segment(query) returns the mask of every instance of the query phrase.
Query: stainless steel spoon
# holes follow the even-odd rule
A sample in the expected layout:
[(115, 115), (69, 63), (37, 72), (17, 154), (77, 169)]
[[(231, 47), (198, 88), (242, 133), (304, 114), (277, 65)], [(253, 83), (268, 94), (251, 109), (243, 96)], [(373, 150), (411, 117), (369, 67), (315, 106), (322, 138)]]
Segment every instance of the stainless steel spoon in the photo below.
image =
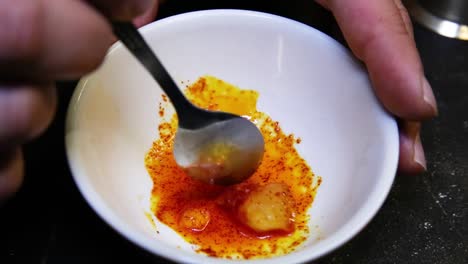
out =
[(250, 121), (242, 117), (228, 113), (208, 111), (198, 108), (188, 101), (135, 27), (130, 22), (112, 22), (114, 32), (127, 48), (144, 66), (159, 84), (174, 105), (178, 118), (178, 127), (174, 144), (173, 154), (178, 165), (184, 169), (191, 177), (210, 184), (229, 185), (238, 183), (250, 177), (256, 170), (262, 158), (264, 149), (264, 140), (258, 128)]

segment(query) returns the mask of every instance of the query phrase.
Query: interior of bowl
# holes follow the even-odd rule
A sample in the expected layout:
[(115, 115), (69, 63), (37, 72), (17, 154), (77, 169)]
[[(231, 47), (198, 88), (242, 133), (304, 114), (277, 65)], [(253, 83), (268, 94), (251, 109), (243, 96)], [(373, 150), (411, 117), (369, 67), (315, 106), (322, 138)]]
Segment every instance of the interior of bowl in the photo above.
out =
[[(380, 106), (373, 93), (366, 72), (343, 47), (327, 36), (309, 27), (293, 21), (271, 15), (239, 10), (213, 10), (185, 14), (161, 20), (143, 28), (142, 33), (176, 81), (193, 82), (203, 75), (211, 75), (242, 88), (257, 90), (260, 95), (258, 108), (280, 122), (283, 129), (301, 138), (302, 142), (297, 148), (316, 174), (322, 176), (322, 183), (310, 211), (311, 236), (305, 245), (292, 254), (267, 261), (281, 263), (299, 262), (316, 258), (341, 245), (363, 228), (381, 206), (391, 186), (396, 169), (398, 150), (397, 124)], [(152, 182), (145, 168), (144, 158), (152, 143), (157, 137), (158, 116), (157, 112), (162, 90), (122, 45), (117, 44), (111, 50), (101, 68), (81, 81), (74, 95), (69, 111), (66, 135), (67, 153), (74, 177), (85, 198), (102, 218), (128, 239), (151, 252), (177, 261), (213, 263), (226, 261), (196, 254), (192, 247), (171, 230), (160, 223), (151, 224), (147, 216)]]

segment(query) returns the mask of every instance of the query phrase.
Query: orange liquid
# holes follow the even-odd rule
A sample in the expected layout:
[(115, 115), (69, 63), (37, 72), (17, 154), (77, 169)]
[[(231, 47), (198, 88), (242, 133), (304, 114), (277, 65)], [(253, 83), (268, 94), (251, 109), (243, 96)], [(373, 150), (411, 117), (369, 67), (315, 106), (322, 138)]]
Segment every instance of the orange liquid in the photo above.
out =
[[(225, 258), (244, 259), (263, 258), (286, 254), (292, 251), (305, 241), (309, 233), (307, 212), (312, 203), (321, 179), (313, 174), (305, 160), (301, 158), (295, 148), (295, 144), (299, 144), (301, 139), (284, 134), (278, 122), (271, 119), (267, 114), (257, 111), (256, 106), (259, 94), (251, 90), (242, 90), (213, 77), (206, 76), (189, 86), (185, 90), (187, 98), (198, 106), (207, 109), (234, 113), (248, 118), (260, 128), (265, 140), (265, 151), (263, 159), (257, 171), (247, 180), (237, 185), (228, 187), (209, 185), (196, 181), (189, 177), (177, 165), (172, 155), (173, 141), (177, 126), (177, 119), (174, 115), (170, 121), (159, 125), (160, 138), (156, 140), (145, 158), (145, 163), (154, 183), (152, 194), (152, 210), (158, 219), (181, 235), (188, 242), (198, 246), (197, 251), (212, 256)], [(292, 199), (294, 218), (288, 230), (276, 230), (260, 233), (256, 232), (243, 224), (237, 213), (236, 201), (242, 201), (251, 189), (268, 183), (282, 183), (289, 187)], [(198, 213), (199, 218), (194, 220), (188, 217), (194, 211)], [(159, 114), (164, 113), (163, 107), (160, 103)], [(186, 221), (191, 221), (191, 228), (187, 228)], [(167, 100), (164, 96), (163, 100), (167, 105)]]

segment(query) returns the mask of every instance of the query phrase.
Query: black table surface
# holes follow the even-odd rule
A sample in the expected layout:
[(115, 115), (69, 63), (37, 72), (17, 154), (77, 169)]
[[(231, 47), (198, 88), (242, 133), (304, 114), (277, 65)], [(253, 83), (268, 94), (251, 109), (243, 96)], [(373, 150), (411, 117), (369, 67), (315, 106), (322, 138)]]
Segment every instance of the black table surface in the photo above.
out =
[[(393, 188), (383, 207), (369, 225), (347, 244), (314, 263), (436, 263), (465, 264), (468, 260), (468, 43), (439, 36), (415, 24), (415, 37), (425, 68), (427, 76), (434, 89), (439, 104), (440, 116), (424, 124), (422, 135), (428, 162), (428, 172), (418, 176), (397, 175)], [(59, 108), (55, 121), (47, 132), (37, 140), (25, 146), (26, 174), (24, 185), (14, 198), (0, 208), (0, 263), (119, 263), (129, 259), (133, 263), (169, 263), (168, 260), (157, 258), (131, 244), (100, 219), (83, 199), (72, 179), (65, 155), (64, 142), (64, 120), (67, 107), (76, 82), (59, 82), (58, 86), (60, 95)], [(231, 8), (257, 10), (281, 15), (309, 24), (342, 42), (342, 38), (331, 15), (311, 1), (183, 1), (171, 0), (161, 7), (158, 18), (195, 10), (219, 8)]]

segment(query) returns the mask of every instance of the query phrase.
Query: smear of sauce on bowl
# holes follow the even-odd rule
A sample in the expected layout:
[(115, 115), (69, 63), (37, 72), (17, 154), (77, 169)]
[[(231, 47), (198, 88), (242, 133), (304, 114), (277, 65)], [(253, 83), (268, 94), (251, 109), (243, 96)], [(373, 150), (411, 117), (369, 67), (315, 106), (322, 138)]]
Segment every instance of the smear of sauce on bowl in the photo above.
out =
[[(185, 93), (188, 99), (196, 105), (209, 110), (219, 110), (237, 114), (248, 118), (259, 127), (265, 140), (265, 151), (263, 159), (258, 169), (248, 180), (233, 186), (215, 186), (196, 181), (185, 174), (183, 170), (177, 166), (172, 154), (173, 142), (177, 126), (177, 119), (175, 115), (167, 122), (161, 123), (158, 128), (160, 136), (153, 144), (145, 159), (146, 167), (153, 179), (152, 202), (152, 209), (157, 219), (177, 232), (188, 242), (197, 246), (197, 252), (216, 257), (238, 259), (255, 259), (287, 254), (297, 248), (307, 239), (309, 232), (308, 222), (309, 218), (308, 212), (321, 181), (320, 177), (314, 175), (307, 163), (296, 150), (295, 145), (300, 143), (302, 139), (284, 133), (279, 124), (266, 114), (257, 110), (258, 92), (251, 90), (243, 90), (211, 76), (205, 76), (187, 87)], [(164, 104), (159, 105), (159, 114), (162, 118), (166, 112)], [(163, 96), (163, 102), (168, 104), (167, 97)]]

